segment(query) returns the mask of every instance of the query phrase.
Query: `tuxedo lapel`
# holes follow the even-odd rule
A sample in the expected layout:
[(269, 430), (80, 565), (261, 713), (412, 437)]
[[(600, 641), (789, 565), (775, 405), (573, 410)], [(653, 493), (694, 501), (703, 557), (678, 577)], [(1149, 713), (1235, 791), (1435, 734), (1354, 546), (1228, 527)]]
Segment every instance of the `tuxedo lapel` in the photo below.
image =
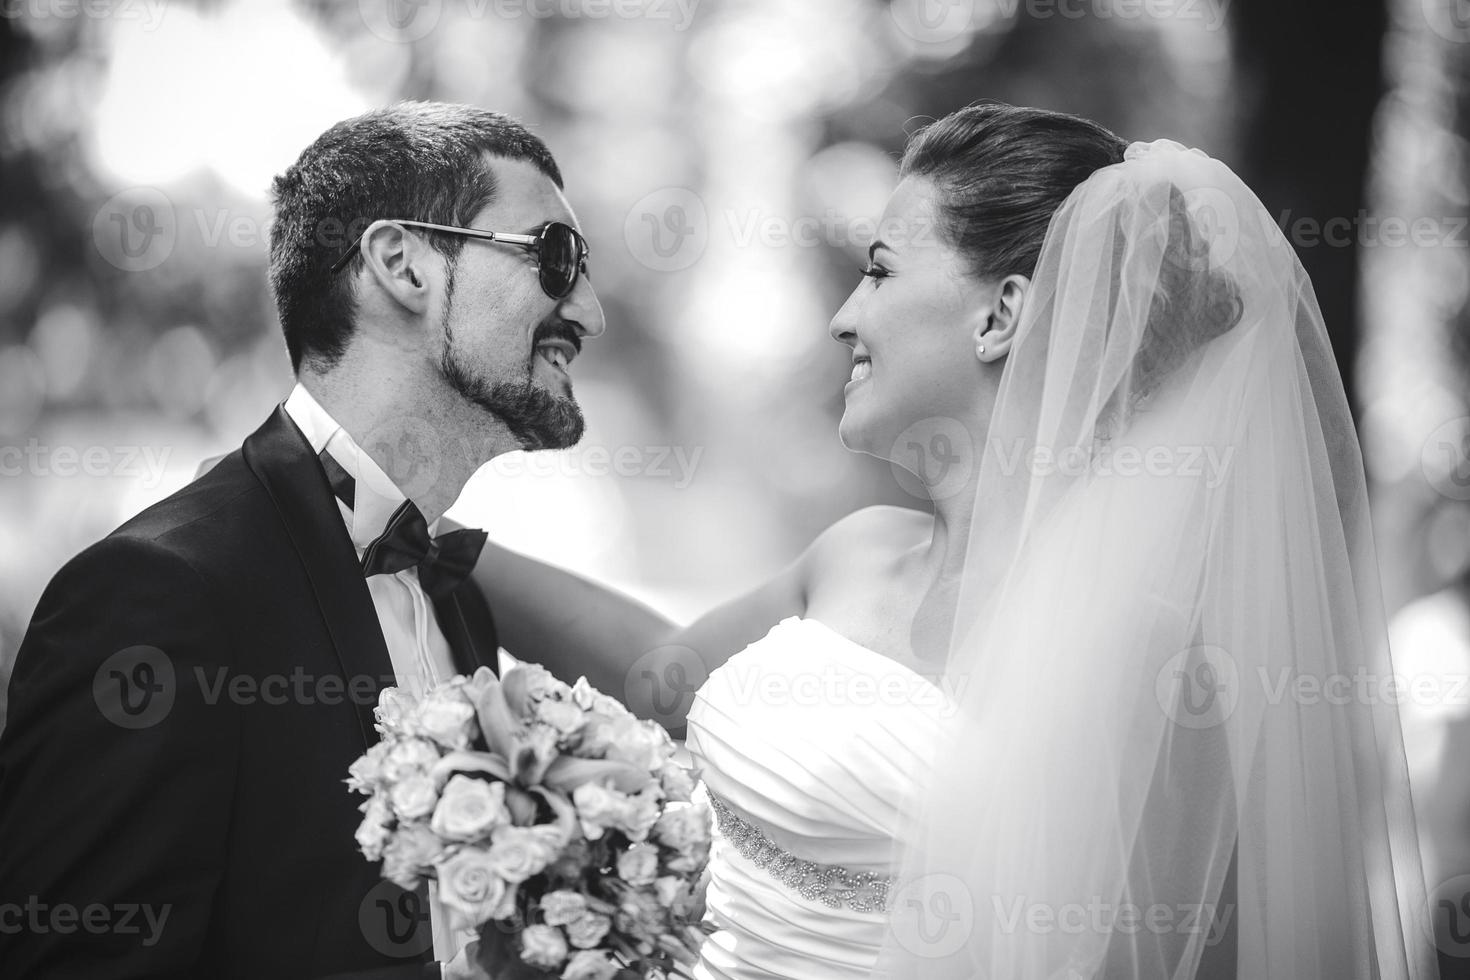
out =
[(487, 666), (498, 675), (498, 642), (489, 607), (472, 578), (433, 602), (439, 626), (451, 649), (456, 673), (472, 675), (479, 666)]
[[(348, 691), (360, 691), (361, 677), (371, 678), (375, 691), (385, 686), (384, 678), (392, 679), (393, 669), (375, 609), (351, 540), (321, 466), (309, 444), (281, 405), (243, 445), (243, 459), (266, 489), (311, 580), (316, 602), (331, 634)], [(365, 747), (375, 743), (374, 704), (354, 696)]]

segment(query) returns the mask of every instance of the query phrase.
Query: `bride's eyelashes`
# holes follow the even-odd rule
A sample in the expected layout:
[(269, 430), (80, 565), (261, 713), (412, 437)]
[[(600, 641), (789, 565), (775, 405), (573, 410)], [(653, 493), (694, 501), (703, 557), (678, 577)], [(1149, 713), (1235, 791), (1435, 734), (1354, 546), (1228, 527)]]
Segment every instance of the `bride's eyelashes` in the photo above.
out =
[(870, 263), (868, 266), (860, 270), (862, 276), (875, 280), (875, 286), (877, 281), (887, 277), (891, 274), (885, 268), (875, 263)]

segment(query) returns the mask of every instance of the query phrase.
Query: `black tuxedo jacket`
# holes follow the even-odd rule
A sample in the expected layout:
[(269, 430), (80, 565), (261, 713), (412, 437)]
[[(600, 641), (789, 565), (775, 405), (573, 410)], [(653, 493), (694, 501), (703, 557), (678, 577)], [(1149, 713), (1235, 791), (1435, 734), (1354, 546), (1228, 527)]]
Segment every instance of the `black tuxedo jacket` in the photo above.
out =
[[(242, 446), (186, 488), (142, 513), (67, 563), (47, 586), (17, 656), (9, 691), (9, 722), (0, 740), (0, 968), (5, 977), (436, 977), (426, 902), (382, 880), (353, 842), (362, 799), (344, 786), (348, 765), (378, 739), (372, 721), (378, 690), (395, 682), (389, 654), (352, 544), (317, 457), (281, 407)], [(460, 672), (497, 664), (494, 626), (480, 593), (468, 581), (435, 608)]]

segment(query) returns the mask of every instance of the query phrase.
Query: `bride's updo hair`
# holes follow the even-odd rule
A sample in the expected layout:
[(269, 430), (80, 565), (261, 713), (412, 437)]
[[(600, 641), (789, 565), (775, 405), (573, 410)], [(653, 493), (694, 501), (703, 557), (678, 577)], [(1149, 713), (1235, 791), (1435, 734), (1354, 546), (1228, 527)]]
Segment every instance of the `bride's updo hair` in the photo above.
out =
[(1158, 384), (1202, 346), (1233, 328), (1243, 317), (1243, 300), (1234, 277), (1210, 262), (1210, 246), (1190, 214), (1185, 197), (1175, 185), (1168, 188), (1169, 230), (1159, 274), (1159, 287), (1152, 300), (1143, 338), (1135, 358), (1135, 398), (1145, 398)]
[(1107, 129), (1082, 117), (1034, 108), (988, 103), (963, 108), (919, 130), (911, 137), (900, 165), (900, 177), (919, 176), (932, 180), (939, 193), (938, 227), (945, 240), (969, 260), (971, 273), (990, 280), (1012, 274), (1033, 275), (1051, 217), (1071, 192), (1097, 169), (1123, 161), (1127, 142)]

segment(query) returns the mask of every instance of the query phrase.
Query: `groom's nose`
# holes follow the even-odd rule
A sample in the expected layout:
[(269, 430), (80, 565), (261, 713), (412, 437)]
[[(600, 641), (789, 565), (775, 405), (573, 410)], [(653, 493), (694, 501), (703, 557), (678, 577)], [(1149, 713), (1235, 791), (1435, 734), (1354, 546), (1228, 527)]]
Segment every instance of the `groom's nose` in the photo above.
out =
[(579, 335), (584, 338), (594, 338), (604, 334), (606, 327), (604, 312), (587, 275), (580, 275), (571, 293), (557, 305), (557, 315), (576, 329)]

